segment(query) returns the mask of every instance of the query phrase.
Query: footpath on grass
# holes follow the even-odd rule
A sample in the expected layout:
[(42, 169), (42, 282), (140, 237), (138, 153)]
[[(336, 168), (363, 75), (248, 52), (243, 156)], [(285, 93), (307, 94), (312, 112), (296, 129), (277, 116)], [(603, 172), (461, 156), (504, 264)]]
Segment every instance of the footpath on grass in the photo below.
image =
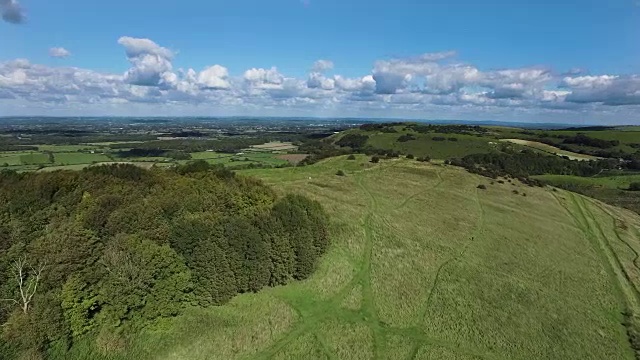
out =
[[(275, 356), (305, 334), (311, 334), (316, 340), (327, 359), (339, 359), (318, 329), (319, 324), (325, 320), (335, 317), (348, 322), (364, 324), (371, 331), (373, 342), (373, 359), (381, 358), (385, 352), (385, 344), (389, 335), (399, 335), (409, 338), (413, 343), (408, 359), (414, 359), (422, 348), (429, 345), (444, 348), (454, 353), (475, 357), (501, 359), (495, 354), (490, 354), (478, 349), (462, 347), (456, 344), (429, 337), (422, 328), (430, 305), (430, 301), (437, 289), (440, 279), (440, 272), (448, 265), (460, 260), (481, 232), (484, 225), (484, 211), (476, 189), (475, 200), (478, 206), (479, 218), (474, 232), (468, 241), (456, 255), (443, 261), (439, 266), (434, 280), (414, 325), (403, 328), (390, 326), (381, 321), (377, 313), (374, 293), (372, 288), (371, 271), (372, 257), (377, 236), (373, 225), (374, 221), (388, 222), (385, 214), (381, 212), (377, 197), (367, 184), (369, 178), (375, 176), (377, 171), (393, 171), (395, 163), (390, 164), (366, 171), (359, 172), (355, 181), (358, 187), (367, 198), (368, 206), (361, 220), (364, 248), (360, 259), (355, 260), (358, 266), (352, 279), (332, 297), (323, 301), (315, 302), (310, 306), (288, 298), (283, 298), (296, 312), (299, 318), (294, 327), (266, 349), (249, 357), (253, 359), (269, 359)], [(347, 297), (354, 291), (362, 291), (362, 300), (359, 309), (345, 309), (342, 305)], [(444, 181), (438, 169), (437, 173), (438, 181), (433, 186), (404, 198), (396, 209), (400, 209), (417, 196), (428, 191), (436, 191)]]

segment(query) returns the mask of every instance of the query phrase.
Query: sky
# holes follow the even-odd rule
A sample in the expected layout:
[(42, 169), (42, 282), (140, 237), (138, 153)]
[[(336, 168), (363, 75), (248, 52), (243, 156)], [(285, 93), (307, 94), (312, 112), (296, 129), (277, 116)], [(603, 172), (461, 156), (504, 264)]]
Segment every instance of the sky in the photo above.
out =
[(640, 124), (640, 0), (486, 0), (390, 0), (190, 0), (172, 1), (0, 0), (0, 116), (15, 115), (218, 116), (222, 115), (348, 117), (487, 120), (589, 124)]

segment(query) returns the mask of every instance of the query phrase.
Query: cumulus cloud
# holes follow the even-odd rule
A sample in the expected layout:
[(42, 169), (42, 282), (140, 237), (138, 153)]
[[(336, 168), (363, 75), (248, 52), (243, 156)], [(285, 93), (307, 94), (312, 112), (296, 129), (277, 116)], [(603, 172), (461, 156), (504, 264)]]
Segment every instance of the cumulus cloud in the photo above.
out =
[(19, 3), (15, 0), (0, 0), (0, 13), (4, 21), (15, 24), (19, 24), (25, 22), (25, 17), (24, 12), (22, 8)]
[(284, 81), (284, 76), (278, 72), (277, 67), (273, 67), (269, 69), (258, 68), (254, 68), (250, 69), (245, 72), (243, 77), (245, 81), (250, 87), (259, 89), (280, 88)]
[(376, 83), (376, 92), (380, 94), (394, 94), (407, 88), (415, 76), (428, 76), (434, 74), (441, 66), (438, 62), (456, 55), (454, 52), (440, 52), (438, 53), (428, 53), (412, 58), (400, 58), (378, 61), (374, 64), (373, 77)]
[(566, 97), (566, 101), (574, 103), (599, 103), (611, 106), (634, 105), (640, 105), (640, 76), (636, 75), (626, 76), (620, 76), (603, 75), (599, 76), (583, 76), (571, 78), (569, 77), (563, 79), (562, 85), (572, 91)]
[(172, 73), (172, 64), (173, 52), (165, 48), (160, 46), (151, 40), (143, 38), (134, 38), (125, 36), (119, 39), (118, 43), (124, 47), (129, 61), (131, 62), (132, 66), (124, 75), (125, 80), (130, 84), (144, 86), (151, 86), (168, 85), (170, 81), (175, 79), (175, 74)]
[(125, 47), (127, 57), (132, 58), (151, 54), (152, 55), (156, 55), (164, 58), (171, 59), (174, 55), (172, 51), (166, 48), (160, 46), (153, 41), (149, 39), (143, 38), (135, 38), (127, 36), (122, 36), (124, 37), (119, 38), (118, 43)]
[[(231, 109), (239, 113), (265, 114), (269, 111), (323, 116), (364, 114), (430, 117), (441, 117), (447, 114), (464, 114), (475, 117), (489, 117), (496, 114), (538, 114), (566, 116), (572, 114), (583, 119), (585, 114), (626, 117), (640, 113), (640, 75), (614, 75), (608, 74), (586, 75), (584, 70), (557, 74), (544, 67), (536, 67), (489, 70), (456, 60), (456, 52), (429, 53), (413, 57), (378, 60), (370, 71), (356, 76), (344, 76), (327, 60), (318, 60), (305, 78), (288, 77), (277, 68), (251, 68), (235, 77), (224, 65), (215, 64), (198, 71), (191, 69), (173, 69), (174, 52), (149, 39), (122, 37), (117, 42), (123, 46), (131, 66), (124, 74), (108, 74), (80, 68), (43, 66), (21, 59), (0, 63), (0, 100), (5, 110), (9, 104), (20, 104), (25, 108), (54, 106), (81, 109), (99, 106), (112, 106), (122, 110), (134, 106), (149, 106), (150, 112), (171, 109)], [(69, 54), (61, 49), (52, 50), (52, 56)], [(336, 75), (326, 74), (333, 69)]]
[(335, 80), (331, 78), (327, 78), (322, 74), (318, 72), (314, 72), (309, 75), (307, 82), (307, 87), (312, 89), (316, 88), (320, 88), (324, 90), (333, 90), (335, 87)]
[(64, 48), (60, 47), (54, 47), (49, 50), (49, 54), (51, 57), (58, 58), (65, 58), (70, 56), (71, 54), (69, 51)]
[(213, 65), (203, 70), (198, 76), (197, 81), (199, 85), (203, 88), (208, 89), (228, 89), (230, 86), (228, 79), (229, 76), (227, 68), (219, 65)]
[(312, 71), (312, 72), (321, 73), (330, 70), (334, 68), (334, 64), (332, 61), (328, 60), (324, 60), (320, 59), (322, 60), (318, 60), (313, 64)]

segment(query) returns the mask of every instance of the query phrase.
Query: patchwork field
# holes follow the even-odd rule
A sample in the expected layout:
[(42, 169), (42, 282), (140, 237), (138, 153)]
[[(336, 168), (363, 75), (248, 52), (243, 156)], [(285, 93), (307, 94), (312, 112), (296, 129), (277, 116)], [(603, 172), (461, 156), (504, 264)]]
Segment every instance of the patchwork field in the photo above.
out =
[[(205, 309), (189, 309), (185, 315), (155, 325), (131, 340), (126, 353), (102, 355), (92, 343), (76, 344), (71, 351), (74, 358), (109, 359), (543, 359), (633, 359), (621, 313), (627, 309), (639, 310), (638, 291), (640, 269), (635, 261), (640, 250), (640, 216), (572, 193), (548, 188), (533, 188), (517, 183), (496, 183), (454, 167), (413, 162), (403, 159), (371, 164), (366, 157), (358, 156), (356, 161), (334, 157), (311, 166), (241, 171), (273, 185), (280, 192), (301, 192), (321, 202), (332, 218), (332, 245), (310, 280), (236, 297), (227, 305)], [(337, 170), (343, 170), (347, 176), (335, 176)]]

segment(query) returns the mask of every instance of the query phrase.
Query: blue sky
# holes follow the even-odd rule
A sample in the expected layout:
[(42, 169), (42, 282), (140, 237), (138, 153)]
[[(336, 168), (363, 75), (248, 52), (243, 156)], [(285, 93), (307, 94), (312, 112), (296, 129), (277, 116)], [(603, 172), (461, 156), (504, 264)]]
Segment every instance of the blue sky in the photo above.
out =
[[(640, 122), (640, 17), (640, 2), (635, 0), (481, 1), (464, 0), (416, 1), (311, 0), (157, 1), (0, 0), (4, 21), (0, 21), (0, 114), (58, 113), (67, 115), (100, 114), (150, 114), (159, 111), (204, 115), (241, 114), (344, 116), (352, 115), (427, 118), (489, 118), (530, 121)], [(314, 69), (313, 63), (319, 60), (331, 61), (332, 65)]]

